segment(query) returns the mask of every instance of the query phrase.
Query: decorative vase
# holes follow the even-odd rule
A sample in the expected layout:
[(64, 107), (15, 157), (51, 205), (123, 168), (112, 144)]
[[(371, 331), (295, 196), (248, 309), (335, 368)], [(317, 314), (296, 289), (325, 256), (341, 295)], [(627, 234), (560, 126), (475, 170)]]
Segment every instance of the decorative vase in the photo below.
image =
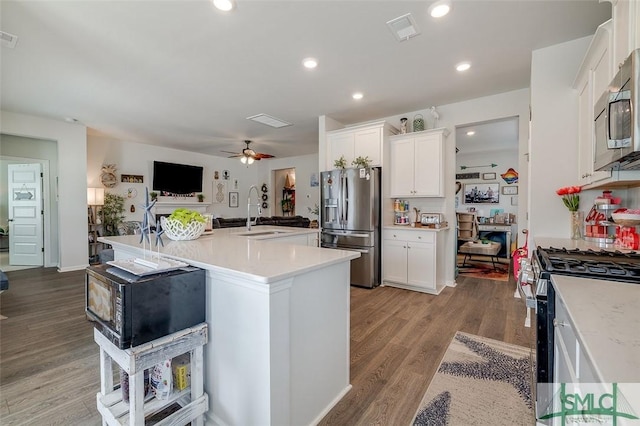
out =
[(582, 239), (583, 213), (583, 212), (579, 211), (570, 211), (571, 239), (577, 240)]
[(417, 114), (414, 116), (413, 123), (413, 131), (415, 132), (424, 131), (425, 129), (425, 124), (423, 116), (421, 114)]

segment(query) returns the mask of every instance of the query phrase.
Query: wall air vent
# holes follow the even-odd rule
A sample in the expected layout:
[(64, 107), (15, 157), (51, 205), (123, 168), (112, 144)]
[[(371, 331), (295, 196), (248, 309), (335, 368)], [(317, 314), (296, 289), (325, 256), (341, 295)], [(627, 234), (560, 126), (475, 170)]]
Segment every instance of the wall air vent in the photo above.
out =
[(410, 13), (391, 20), (386, 23), (398, 41), (404, 41), (409, 39), (420, 34), (420, 31), (414, 19)]
[(260, 114), (248, 117), (246, 119), (254, 121), (276, 128), (280, 128), (290, 126), (293, 124), (282, 120), (278, 119), (269, 115), (261, 113), (263, 114)]
[(0, 35), (1, 45), (6, 47), (13, 48), (15, 47), (18, 39), (18, 36), (2, 31), (0, 31)]

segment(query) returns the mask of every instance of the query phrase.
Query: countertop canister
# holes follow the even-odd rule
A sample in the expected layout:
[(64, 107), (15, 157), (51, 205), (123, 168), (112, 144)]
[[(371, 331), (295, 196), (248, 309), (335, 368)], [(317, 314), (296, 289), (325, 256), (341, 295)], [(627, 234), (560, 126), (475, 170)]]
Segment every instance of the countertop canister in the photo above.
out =
[(421, 114), (417, 114), (414, 116), (413, 123), (413, 131), (416, 132), (425, 130), (425, 124), (423, 116)]

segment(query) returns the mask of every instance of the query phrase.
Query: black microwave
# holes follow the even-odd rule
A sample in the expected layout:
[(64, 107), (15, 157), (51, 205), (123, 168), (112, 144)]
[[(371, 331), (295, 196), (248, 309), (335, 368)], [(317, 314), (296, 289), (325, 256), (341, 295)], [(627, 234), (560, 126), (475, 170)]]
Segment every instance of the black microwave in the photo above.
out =
[(605, 92), (598, 100), (594, 107), (594, 170), (607, 170), (611, 169), (630, 170), (640, 169), (640, 123), (638, 105), (640, 95), (638, 90), (640, 70), (640, 49), (637, 49), (627, 58)]
[(193, 267), (187, 267), (152, 275), (138, 276), (112, 266), (103, 264), (88, 267), (86, 271), (85, 290), (85, 310), (97, 329), (119, 348), (124, 349), (136, 346), (201, 323), (205, 321), (205, 270)]

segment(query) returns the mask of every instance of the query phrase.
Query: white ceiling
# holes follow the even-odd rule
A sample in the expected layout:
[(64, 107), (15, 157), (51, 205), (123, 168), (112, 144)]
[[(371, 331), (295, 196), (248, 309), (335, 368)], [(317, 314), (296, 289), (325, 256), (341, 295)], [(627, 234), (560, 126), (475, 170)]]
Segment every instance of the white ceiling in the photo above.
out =
[[(438, 21), (426, 14), (431, 1), (240, 1), (232, 13), (217, 12), (208, 0), (128, 1), (0, 1), (0, 30), (19, 36), (16, 48), (1, 47), (1, 109), (57, 119), (72, 117), (89, 127), (91, 132), (121, 139), (222, 156), (221, 150), (241, 151), (244, 139), (254, 140), (253, 149), (283, 157), (317, 152), (318, 115), (327, 115), (348, 125), (529, 86), (531, 50), (593, 34), (597, 26), (610, 17), (610, 4), (591, 0), (548, 1), (534, 0), (455, 0), (452, 13)], [(385, 22), (409, 12), (413, 15), (422, 33), (408, 41), (397, 42)], [(263, 112), (294, 124), (277, 130), (244, 119)], [(319, 68), (311, 71), (302, 68), (301, 60), (309, 55), (319, 59)], [(463, 75), (455, 72), (453, 66), (464, 59), (472, 62), (472, 69)], [(358, 102), (350, 98), (354, 91), (363, 91), (365, 98)]]

